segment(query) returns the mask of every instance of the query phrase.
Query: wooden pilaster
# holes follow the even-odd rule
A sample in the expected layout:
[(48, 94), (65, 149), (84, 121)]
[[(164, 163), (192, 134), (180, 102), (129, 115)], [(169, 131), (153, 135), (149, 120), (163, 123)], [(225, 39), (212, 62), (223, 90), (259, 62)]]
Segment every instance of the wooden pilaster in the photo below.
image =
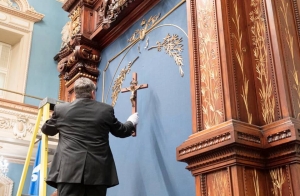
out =
[(187, 0), (189, 37), (189, 45), (191, 68), (191, 87), (193, 128), (191, 136), (177, 148), (177, 159), (188, 164), (187, 168), (195, 177), (197, 196), (215, 195), (254, 196), (285, 195), (299, 195), (300, 182), (299, 178), (300, 172), (299, 146), (300, 142), (300, 69), (299, 65), (300, 59), (299, 2), (295, 0), (251, 0), (247, 1), (231, 0), (217, 0), (207, 1)]

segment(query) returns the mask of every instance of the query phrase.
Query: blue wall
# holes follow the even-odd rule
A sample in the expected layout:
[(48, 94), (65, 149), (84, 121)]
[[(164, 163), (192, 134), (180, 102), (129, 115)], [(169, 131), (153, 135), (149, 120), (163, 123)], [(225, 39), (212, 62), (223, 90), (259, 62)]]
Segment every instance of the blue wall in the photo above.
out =
[[(13, 196), (16, 195), (18, 190), (19, 184), (23, 170), (23, 164), (19, 164), (11, 163), (9, 165), (9, 170), (7, 174), (8, 177), (14, 182), (13, 186), (13, 190), (12, 194)], [(31, 176), (32, 170), (32, 166), (29, 166), (28, 171), (22, 192), (23, 194), (27, 194), (29, 190)], [(49, 186), (47, 186), (47, 196), (51, 195), (54, 191), (55, 189)]]
[[(62, 9), (62, 3), (55, 0), (28, 0), (29, 4), (34, 7), (36, 11), (45, 15), (42, 21), (35, 23), (33, 31), (31, 48), (29, 64), (26, 87), (26, 94), (35, 96), (43, 98), (48, 97), (54, 98), (58, 98), (59, 88), (59, 79), (58, 77), (59, 73), (56, 68), (58, 64), (54, 61), (53, 57), (59, 52), (61, 43), (61, 32), (62, 28), (68, 20), (68, 13)], [(40, 101), (30, 98), (26, 98), (25, 103), (34, 105), (38, 105)]]
[[(9, 166), (9, 173), (8, 171), (7, 175), (14, 183), (13, 186), (13, 191), (12, 195), (16, 195), (17, 193), (18, 188), (20, 179), (21, 179), (21, 175), (23, 170), (23, 164), (18, 164), (10, 163)], [(23, 193), (28, 193), (30, 180), (31, 175), (27, 175), (26, 178), (26, 182), (25, 180), (24, 186)], [(32, 170), (32, 166), (31, 165), (28, 169), (28, 174), (31, 174)]]
[[(149, 88), (138, 91), (138, 111), (140, 119), (137, 136), (124, 139), (116, 138), (111, 135), (110, 142), (116, 163), (120, 183), (118, 186), (108, 189), (108, 196), (187, 196), (195, 195), (194, 178), (189, 171), (185, 169), (186, 164), (176, 161), (176, 147), (180, 145), (192, 132), (191, 123), (190, 84), (188, 46), (188, 39), (184, 32), (174, 26), (164, 26), (150, 32), (143, 41), (141, 41), (111, 62), (108, 69), (105, 74), (105, 85), (104, 98), (109, 97), (104, 101), (111, 105), (111, 90), (109, 90), (111, 82), (119, 75), (120, 71), (138, 56), (140, 57), (133, 65), (130, 72), (123, 83), (122, 87), (128, 87), (131, 80), (132, 73), (137, 71), (139, 84), (148, 83)], [(98, 89), (102, 88), (103, 71), (106, 66), (107, 62), (128, 45), (127, 39), (129, 39), (135, 30), (142, 28), (140, 24), (142, 19), (147, 19), (159, 13), (163, 16), (175, 6), (180, 1), (168, 0), (163, 0), (128, 30), (102, 52), (102, 60), (100, 64), (100, 69), (102, 73), (98, 83)], [(184, 51), (182, 52), (184, 77), (180, 76), (178, 67), (173, 58), (166, 54), (164, 49), (159, 53), (156, 48), (148, 51), (144, 49), (148, 36), (149, 38), (149, 47), (156, 45), (156, 42), (162, 42), (169, 32), (170, 35), (176, 34), (183, 39), (183, 45)], [(158, 25), (169, 24), (177, 25), (187, 33), (186, 3), (184, 3)], [(115, 115), (122, 122), (126, 121), (131, 112), (130, 93), (123, 93), (119, 95), (115, 108)], [(97, 98), (100, 102), (102, 94), (100, 89), (97, 93)], [(140, 43), (141, 53), (138, 52), (138, 46)], [(127, 55), (124, 54), (128, 51)], [(116, 68), (120, 65), (119, 69)]]
[[(123, 84), (123, 88), (129, 86), (132, 72), (137, 72), (139, 84), (148, 83), (150, 88), (138, 91), (138, 109), (140, 120), (138, 127), (138, 136), (124, 139), (110, 137), (111, 147), (115, 158), (120, 184), (108, 190), (108, 196), (186, 196), (195, 195), (194, 179), (189, 171), (185, 169), (186, 164), (176, 161), (176, 149), (192, 132), (191, 123), (190, 84), (188, 46), (188, 39), (182, 30), (174, 26), (164, 26), (150, 32), (144, 40), (140, 42), (141, 54), (137, 50), (138, 44), (134, 45), (124, 58), (125, 52), (109, 64), (110, 66), (106, 73), (104, 97), (109, 97), (105, 101), (110, 104), (111, 91), (108, 92), (111, 83), (128, 63), (138, 56), (140, 57), (133, 65)], [(57, 98), (59, 81), (55, 62), (52, 57), (60, 50), (61, 30), (68, 19), (67, 14), (61, 8), (61, 4), (54, 0), (29, 0), (30, 4), (39, 12), (45, 14), (43, 21), (35, 24), (34, 28), (28, 74), (26, 94), (42, 97), (50, 97)], [(141, 19), (147, 19), (159, 13), (163, 16), (175, 6), (181, 0), (161, 0), (161, 2), (102, 52), (102, 60), (99, 67), (102, 73), (99, 79), (98, 85), (97, 100), (101, 101), (101, 93), (103, 71), (108, 61), (128, 45), (127, 41), (136, 29), (141, 29)], [(183, 45), (184, 51), (182, 52), (184, 77), (180, 76), (178, 67), (173, 58), (166, 54), (164, 49), (160, 52), (155, 49), (145, 51), (146, 39), (149, 38), (149, 47), (155, 46), (157, 41), (162, 42), (169, 32), (170, 35), (176, 34), (183, 39)], [(186, 3), (184, 3), (158, 25), (171, 24), (179, 26), (187, 33)], [(120, 94), (114, 111), (120, 121), (126, 121), (131, 112), (130, 97), (129, 93)], [(26, 103), (36, 105), (40, 102), (26, 98)]]

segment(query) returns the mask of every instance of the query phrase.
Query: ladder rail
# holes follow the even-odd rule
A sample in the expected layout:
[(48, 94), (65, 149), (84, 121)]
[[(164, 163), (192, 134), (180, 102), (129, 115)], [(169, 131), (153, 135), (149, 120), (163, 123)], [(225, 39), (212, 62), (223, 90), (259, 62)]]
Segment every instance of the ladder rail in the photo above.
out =
[[(16, 196), (21, 196), (26, 178), (31, 157), (37, 135), (42, 117), (44, 122), (49, 119), (50, 115), (50, 109), (54, 109), (55, 104), (62, 103), (63, 103), (63, 101), (57, 100), (50, 98), (47, 97), (41, 101), (39, 107), (38, 114), (34, 128), (34, 129), (30, 143), (29, 148), (24, 165), (19, 185), (18, 189), (17, 194)], [(41, 162), (39, 186), (39, 196), (46, 196), (46, 190), (47, 186), (46, 182), (47, 174), (48, 152), (48, 136), (42, 133), (42, 137), (41, 156)]]
[(38, 114), (34, 129), (32, 136), (32, 138), (30, 142), (29, 149), (27, 153), (26, 159), (24, 165), (22, 173), (21, 178), (18, 189), (17, 194), (17, 196), (21, 196), (23, 188), (24, 188), (24, 184), (26, 179), (27, 171), (28, 173), (28, 168), (30, 161), (31, 155), (32, 157), (32, 153), (34, 146), (36, 137), (39, 129), (39, 125), (41, 120), (43, 109), (44, 108), (40, 108), (38, 111)]
[[(41, 160), (41, 166), (40, 175), (40, 179), (39, 186), (40, 184), (39, 192), (39, 196), (46, 196), (46, 189), (47, 183), (46, 185), (47, 172), (48, 154), (48, 136), (44, 134), (42, 134), (42, 141)], [(48, 103), (43, 106), (43, 118), (44, 122), (49, 119), (50, 111), (49, 113), (50, 108), (50, 104)]]

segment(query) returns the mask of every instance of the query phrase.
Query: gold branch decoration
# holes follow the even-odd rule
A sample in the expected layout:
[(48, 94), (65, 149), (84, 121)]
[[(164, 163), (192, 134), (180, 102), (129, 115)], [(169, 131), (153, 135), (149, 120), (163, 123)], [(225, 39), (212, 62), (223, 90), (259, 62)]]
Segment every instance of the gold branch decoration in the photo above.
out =
[(126, 74), (129, 74), (131, 70), (131, 68), (134, 63), (138, 58), (138, 57), (134, 59), (133, 62), (129, 62), (128, 67), (125, 66), (121, 71), (117, 78), (114, 82), (114, 84), (112, 88), (112, 97), (111, 95), (112, 101), (112, 106), (115, 106), (116, 102), (117, 102), (118, 96), (121, 90), (122, 86), (123, 83), (126, 77)]
[(164, 47), (166, 54), (174, 58), (175, 62), (179, 67), (179, 72), (182, 78), (184, 75), (184, 73), (182, 69), (183, 63), (183, 59), (181, 54), (179, 54), (183, 51), (182, 36), (180, 39), (179, 36), (176, 34), (172, 35), (172, 37), (169, 33), (164, 39), (163, 43), (159, 42), (155, 43), (158, 45), (149, 48), (148, 50), (150, 50), (154, 48), (158, 48), (156, 49), (160, 52)]
[(259, 187), (259, 181), (256, 169), (254, 169), (253, 174), (253, 185), (254, 183), (255, 196), (259, 196), (260, 195), (259, 190), (260, 190)]
[(222, 172), (217, 172), (213, 174), (212, 187), (212, 191), (210, 185), (208, 188), (208, 196), (226, 196), (226, 192), (228, 184), (227, 175)]
[(145, 19), (142, 20), (141, 25), (144, 28), (140, 29), (137, 29), (133, 34), (128, 40), (129, 44), (130, 43), (134, 42), (137, 38), (141, 38), (139, 39), (143, 40), (146, 34), (146, 31), (152, 27), (158, 20), (160, 16), (160, 13), (156, 14), (158, 15), (152, 16), (146, 21)]
[(265, 42), (266, 31), (264, 21), (264, 19), (262, 15), (262, 11), (259, 4), (261, 4), (260, 0), (251, 0), (251, 5), (255, 9), (249, 13), (250, 19), (253, 23), (253, 26), (251, 27), (252, 37), (254, 48), (253, 50), (256, 63), (256, 71), (258, 75), (257, 77), (262, 87), (259, 89), (259, 93), (261, 100), (262, 112), (263, 119), (267, 125), (275, 120), (275, 113), (274, 115), (275, 107), (275, 100), (273, 94), (272, 85), (269, 76), (267, 64), (267, 50)]
[(232, 36), (236, 41), (238, 45), (238, 47), (235, 51), (235, 54), (242, 73), (243, 80), (242, 89), (242, 93), (241, 95), (243, 99), (245, 106), (247, 114), (248, 122), (250, 125), (252, 122), (252, 115), (249, 111), (248, 102), (248, 89), (249, 79), (245, 76), (244, 69), (244, 54), (246, 51), (247, 50), (243, 47), (242, 46), (242, 39), (243, 35), (241, 30), (240, 29), (240, 20), (239, 22), (240, 16), (238, 12), (237, 1), (237, 0), (234, 1), (235, 18), (232, 18), (232, 20), (236, 29), (237, 33), (237, 35), (233, 34)]
[(199, 14), (198, 22), (199, 20), (198, 27), (200, 44), (199, 48), (200, 52), (200, 61), (201, 83), (202, 107), (203, 116), (203, 120), (205, 129), (220, 123), (223, 115), (221, 106), (219, 106), (222, 98), (221, 80), (219, 75), (220, 71), (220, 67), (218, 65), (218, 50), (217, 46), (218, 44), (216, 39), (214, 39), (216, 36), (215, 24), (211, 16), (213, 15), (212, 8), (205, 8), (197, 10)]
[[(289, 7), (288, 1), (285, 5), (283, 0), (281, 0), (281, 4), (280, 9), (283, 15), (284, 22), (285, 26), (286, 38), (287, 46), (288, 44), (289, 54), (291, 55), (292, 63), (291, 63), (293, 68), (291, 71), (291, 73), (293, 77), (295, 83), (294, 83), (293, 87), (295, 90), (297, 94), (298, 109), (299, 107), (300, 109), (300, 89), (298, 72), (296, 69), (296, 65), (294, 56), (293, 37), (290, 32), (290, 30), (288, 26), (288, 20), (287, 16), (288, 12), (288, 5)], [(299, 120), (300, 114), (298, 112), (297, 117)]]
[(276, 169), (270, 170), (270, 174), (272, 181), (273, 185), (272, 192), (274, 196), (282, 196), (282, 185), (284, 184), (285, 180), (285, 174), (283, 172), (282, 168), (278, 168)]

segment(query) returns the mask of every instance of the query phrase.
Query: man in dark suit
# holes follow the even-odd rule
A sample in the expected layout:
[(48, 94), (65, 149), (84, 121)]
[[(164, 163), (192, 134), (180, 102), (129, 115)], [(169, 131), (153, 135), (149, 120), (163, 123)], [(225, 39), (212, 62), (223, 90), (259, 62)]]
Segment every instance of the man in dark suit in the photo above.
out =
[(44, 134), (52, 136), (59, 133), (59, 139), (57, 148), (52, 163), (47, 180), (47, 184), (56, 188), (59, 196), (105, 196), (107, 188), (117, 185), (119, 183), (112, 153), (109, 144), (109, 132), (118, 137), (124, 138), (132, 135), (135, 126), (138, 122), (138, 117), (137, 113), (131, 115), (125, 123), (119, 122), (115, 116), (113, 107), (104, 103), (95, 101), (95, 85), (90, 79), (82, 77), (76, 80), (74, 86), (76, 100), (70, 103), (57, 104), (54, 109), (52, 116), (49, 120), (45, 122), (41, 129)]

